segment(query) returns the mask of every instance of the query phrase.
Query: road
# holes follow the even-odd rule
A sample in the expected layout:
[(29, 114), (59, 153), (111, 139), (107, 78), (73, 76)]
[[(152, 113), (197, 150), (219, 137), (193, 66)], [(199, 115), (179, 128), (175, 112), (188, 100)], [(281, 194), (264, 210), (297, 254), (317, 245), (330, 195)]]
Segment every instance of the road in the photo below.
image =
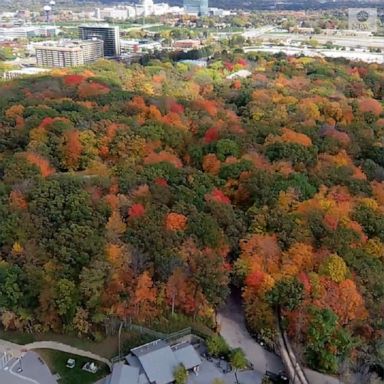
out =
[[(267, 370), (277, 373), (285, 368), (279, 356), (273, 353), (267, 351), (258, 344), (251, 336), (247, 330), (245, 325), (245, 321), (241, 304), (241, 299), (232, 294), (229, 298), (225, 307), (219, 312), (217, 317), (220, 334), (232, 348), (242, 348), (246, 355), (248, 360), (253, 364), (255, 370), (263, 375)], [(304, 369), (306, 375), (310, 384), (342, 384), (342, 382), (331, 376), (326, 375), (308, 369)]]
[(257, 38), (273, 31), (276, 27), (272, 25), (268, 25), (268, 26), (261, 27), (259, 28), (249, 29), (242, 33), (242, 35), (245, 39), (250, 38)]
[(240, 302), (241, 301), (231, 294), (225, 307), (219, 312), (217, 317), (220, 333), (227, 342), (232, 348), (242, 348), (246, 355), (248, 360), (253, 364), (255, 370), (260, 373), (264, 374), (266, 370), (272, 371), (277, 373), (284, 368), (281, 359), (275, 354), (267, 351), (258, 344), (250, 335), (246, 328), (243, 313)]

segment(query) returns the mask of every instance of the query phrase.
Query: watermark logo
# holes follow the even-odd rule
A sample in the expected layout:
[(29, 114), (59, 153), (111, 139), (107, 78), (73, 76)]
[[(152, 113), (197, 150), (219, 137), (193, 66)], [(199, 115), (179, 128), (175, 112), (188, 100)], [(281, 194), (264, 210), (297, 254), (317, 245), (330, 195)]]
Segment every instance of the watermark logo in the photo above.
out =
[(378, 16), (376, 8), (350, 8), (348, 11), (349, 30), (362, 31), (374, 32), (377, 30), (377, 26)]

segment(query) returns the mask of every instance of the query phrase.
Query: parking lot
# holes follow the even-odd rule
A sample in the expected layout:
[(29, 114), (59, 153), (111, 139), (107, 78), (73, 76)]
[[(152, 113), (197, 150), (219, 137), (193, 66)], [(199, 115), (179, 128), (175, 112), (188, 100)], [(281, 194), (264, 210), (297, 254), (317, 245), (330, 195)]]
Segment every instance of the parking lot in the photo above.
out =
[[(218, 367), (217, 360), (211, 362), (203, 359), (202, 364), (200, 366), (199, 372), (197, 376), (193, 373), (189, 373), (188, 384), (203, 384), (212, 383), (213, 380), (217, 378), (222, 380), (226, 384), (232, 384), (236, 383), (235, 375), (234, 372), (224, 373), (224, 370)], [(262, 375), (257, 372), (253, 370), (246, 370), (240, 371), (238, 373), (239, 382), (243, 384), (260, 384), (262, 380)]]
[[(57, 381), (51, 373), (46, 364), (42, 361), (37, 353), (28, 350), (21, 358), (21, 363), (19, 359), (13, 358), (4, 366), (0, 370), (0, 383), (13, 384), (57, 384)], [(21, 372), (17, 371), (22, 368)]]

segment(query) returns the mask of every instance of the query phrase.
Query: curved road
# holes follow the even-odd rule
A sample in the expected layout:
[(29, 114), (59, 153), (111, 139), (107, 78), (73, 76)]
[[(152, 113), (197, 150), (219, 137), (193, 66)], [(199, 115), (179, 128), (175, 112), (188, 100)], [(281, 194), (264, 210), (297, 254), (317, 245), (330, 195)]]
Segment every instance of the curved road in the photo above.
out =
[(267, 351), (254, 340), (246, 329), (244, 317), (240, 299), (235, 296), (233, 293), (228, 299), (226, 306), (219, 312), (217, 318), (220, 334), (226, 340), (230, 347), (235, 348), (242, 348), (246, 355), (248, 360), (253, 364), (255, 370), (262, 374), (267, 370), (277, 373), (285, 368), (284, 367), (280, 357), (273, 353)]
[[(275, 354), (267, 351), (254, 340), (247, 330), (245, 325), (245, 321), (241, 304), (241, 298), (234, 293), (228, 299), (225, 307), (218, 312), (217, 318), (220, 334), (226, 340), (230, 347), (235, 348), (242, 348), (248, 359), (253, 365), (255, 370), (262, 374), (267, 370), (277, 373), (284, 368), (281, 358)], [(319, 373), (308, 369), (304, 369), (306, 376), (311, 384), (343, 384), (337, 378)]]

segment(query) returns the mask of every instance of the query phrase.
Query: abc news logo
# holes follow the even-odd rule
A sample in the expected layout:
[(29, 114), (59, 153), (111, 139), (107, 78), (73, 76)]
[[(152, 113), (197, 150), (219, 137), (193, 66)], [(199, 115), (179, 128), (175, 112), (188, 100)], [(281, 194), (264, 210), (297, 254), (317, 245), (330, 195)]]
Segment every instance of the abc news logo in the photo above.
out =
[(359, 31), (368, 31), (373, 32), (377, 31), (377, 25), (378, 19), (377, 8), (349, 8), (348, 13), (349, 29)]

